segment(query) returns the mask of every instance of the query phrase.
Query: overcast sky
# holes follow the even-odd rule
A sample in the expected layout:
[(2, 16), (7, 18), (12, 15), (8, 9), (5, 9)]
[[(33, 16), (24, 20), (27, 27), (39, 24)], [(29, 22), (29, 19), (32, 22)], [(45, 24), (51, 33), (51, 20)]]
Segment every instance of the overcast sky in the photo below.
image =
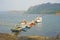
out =
[(13, 10), (26, 10), (30, 7), (36, 5), (49, 2), (54, 3), (60, 3), (60, 0), (0, 0), (0, 11), (4, 11)]

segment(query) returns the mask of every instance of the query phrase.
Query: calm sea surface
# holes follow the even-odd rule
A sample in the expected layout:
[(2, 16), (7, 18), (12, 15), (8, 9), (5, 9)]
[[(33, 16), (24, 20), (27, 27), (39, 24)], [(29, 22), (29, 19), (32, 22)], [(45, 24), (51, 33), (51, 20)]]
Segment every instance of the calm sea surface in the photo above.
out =
[(14, 13), (4, 12), (0, 12), (0, 33), (11, 33), (11, 30), (10, 29), (15, 27), (15, 25), (20, 23), (21, 21), (25, 19), (29, 22), (33, 20), (38, 16), (41, 16), (43, 20), (42, 23), (37, 24), (36, 26), (31, 28), (32, 29), (27, 30), (27, 32), (21, 32), (20, 35), (23, 36), (30, 36), (31, 35), (36, 36), (40, 35), (47, 36), (56, 36), (59, 32), (60, 34), (60, 16), (52, 15), (48, 15), (34, 14), (28, 14)]

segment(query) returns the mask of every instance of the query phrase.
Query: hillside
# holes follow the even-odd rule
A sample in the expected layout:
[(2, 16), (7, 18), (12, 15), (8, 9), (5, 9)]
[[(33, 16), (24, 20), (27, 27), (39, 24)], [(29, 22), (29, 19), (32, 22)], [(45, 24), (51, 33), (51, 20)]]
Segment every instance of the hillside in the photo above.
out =
[(44, 3), (46, 4), (42, 4), (34, 6), (29, 8), (27, 12), (28, 13), (37, 14), (35, 13), (40, 14), (54, 14), (58, 11), (60, 11), (60, 3)]

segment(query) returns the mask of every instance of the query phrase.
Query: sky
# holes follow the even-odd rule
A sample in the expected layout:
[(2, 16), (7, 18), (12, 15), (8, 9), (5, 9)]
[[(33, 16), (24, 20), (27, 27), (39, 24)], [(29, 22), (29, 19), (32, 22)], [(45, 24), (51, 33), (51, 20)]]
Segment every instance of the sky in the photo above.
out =
[(45, 3), (49, 2), (54, 3), (60, 3), (60, 0), (0, 0), (0, 11), (5, 11), (18, 10), (28, 10), (28, 7), (29, 9), (32, 5), (33, 6)]

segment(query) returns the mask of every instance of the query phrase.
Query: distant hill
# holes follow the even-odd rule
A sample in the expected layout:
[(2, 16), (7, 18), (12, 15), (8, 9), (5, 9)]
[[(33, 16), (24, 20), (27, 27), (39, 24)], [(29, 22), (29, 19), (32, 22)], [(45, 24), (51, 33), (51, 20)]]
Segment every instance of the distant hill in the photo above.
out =
[(27, 13), (38, 14), (54, 14), (59, 11), (60, 11), (60, 3), (52, 3), (54, 4), (50, 3), (44, 3), (46, 4), (42, 4), (31, 7), (28, 9)]

